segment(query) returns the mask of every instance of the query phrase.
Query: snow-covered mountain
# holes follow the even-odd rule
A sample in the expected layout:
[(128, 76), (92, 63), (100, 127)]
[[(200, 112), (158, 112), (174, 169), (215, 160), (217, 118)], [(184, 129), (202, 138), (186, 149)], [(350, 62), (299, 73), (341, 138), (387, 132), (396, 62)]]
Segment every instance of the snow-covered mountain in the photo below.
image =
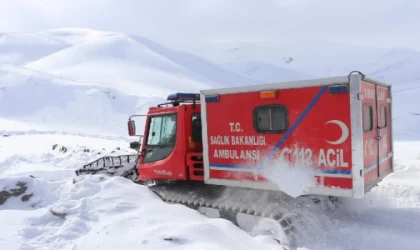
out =
[[(49, 40), (36, 46), (40, 47), (47, 46), (49, 41), (58, 41), (62, 44), (72, 44), (59, 50), (54, 47), (50, 48), (52, 53), (44, 53), (42, 57), (26, 62), (24, 66), (33, 69), (78, 81), (82, 81), (120, 89), (128, 93), (145, 96), (150, 95), (163, 95), (168, 92), (180, 90), (194, 92), (201, 88), (208, 88), (214, 86), (237, 85), (245, 85), (258, 82), (257, 81), (226, 70), (204, 59), (186, 53), (174, 51), (154, 42), (142, 37), (114, 32), (104, 32), (81, 29), (64, 29), (47, 31), (32, 35), (37, 38), (41, 37)], [(5, 41), (4, 50), (14, 44), (13, 37)], [(16, 38), (21, 44), (30, 43), (29, 39), (25, 42), (26, 35)], [(23, 55), (26, 50), (30, 51), (34, 49), (31, 44), (28, 49), (23, 46), (21, 51)], [(9, 60), (2, 59), (7, 62), (13, 62), (13, 57)]]

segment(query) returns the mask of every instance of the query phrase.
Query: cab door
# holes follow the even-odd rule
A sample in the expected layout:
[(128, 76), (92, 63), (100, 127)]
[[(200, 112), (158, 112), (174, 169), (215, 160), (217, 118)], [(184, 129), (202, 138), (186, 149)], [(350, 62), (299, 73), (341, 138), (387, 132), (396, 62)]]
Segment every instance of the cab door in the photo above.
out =
[(179, 180), (185, 180), (188, 178), (185, 160), (186, 150), (186, 139), (185, 135), (186, 127), (184, 106), (155, 108), (149, 110), (148, 117), (146, 124), (145, 133), (142, 149), (140, 154), (139, 165), (140, 180), (160, 180), (164, 179)]

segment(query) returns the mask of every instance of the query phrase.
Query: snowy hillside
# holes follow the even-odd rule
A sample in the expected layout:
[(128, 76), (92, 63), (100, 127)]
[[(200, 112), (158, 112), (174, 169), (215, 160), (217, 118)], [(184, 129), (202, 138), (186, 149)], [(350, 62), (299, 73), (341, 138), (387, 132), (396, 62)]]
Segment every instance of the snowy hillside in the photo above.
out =
[[(115, 89), (108, 88), (104, 86), (84, 84), (23, 68), (5, 64), (0, 64), (0, 72), (8, 72), (3, 75), (0, 85), (0, 117), (29, 122), (39, 130), (52, 130), (77, 133), (104, 134), (111, 134), (122, 137), (127, 135), (125, 123), (129, 116), (137, 112), (145, 113), (150, 105), (162, 101), (162, 97), (141, 97), (127, 94)], [(4, 129), (0, 126), (0, 131)]]
[(73, 45), (25, 64), (26, 67), (48, 73), (78, 81), (83, 81), (120, 89), (129, 93), (145, 96), (150, 95), (163, 95), (178, 90), (193, 91), (214, 86), (241, 85), (256, 83), (256, 81), (231, 72), (201, 58), (168, 49), (161, 45), (142, 37), (113, 32), (102, 32), (90, 30), (61, 29), (43, 32), (37, 36), (44, 36)]

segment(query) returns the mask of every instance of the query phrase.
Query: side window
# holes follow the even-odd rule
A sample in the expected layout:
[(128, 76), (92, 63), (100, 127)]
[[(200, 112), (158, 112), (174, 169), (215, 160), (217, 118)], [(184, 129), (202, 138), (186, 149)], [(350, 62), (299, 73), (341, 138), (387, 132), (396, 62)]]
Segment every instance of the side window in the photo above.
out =
[(381, 105), (381, 109), (380, 118), (381, 118), (380, 122), (380, 126), (381, 128), (385, 128), (387, 125), (387, 117), (388, 119), (387, 109), (385, 105)]
[(363, 129), (365, 132), (372, 131), (373, 129), (373, 109), (371, 104), (365, 104), (363, 107)]
[(260, 106), (254, 109), (254, 128), (257, 132), (262, 133), (281, 133), (287, 130), (288, 126), (288, 115), (287, 108), (282, 105), (263, 105), (265, 106)]
[(167, 115), (161, 116), (152, 117), (150, 123), (148, 135), (147, 145), (157, 146), (158, 145), (172, 145), (175, 143), (176, 127), (176, 115)]
[(198, 114), (193, 114), (192, 117), (192, 138), (194, 142), (198, 142), (198, 143), (202, 142), (202, 127), (201, 116), (198, 112)]

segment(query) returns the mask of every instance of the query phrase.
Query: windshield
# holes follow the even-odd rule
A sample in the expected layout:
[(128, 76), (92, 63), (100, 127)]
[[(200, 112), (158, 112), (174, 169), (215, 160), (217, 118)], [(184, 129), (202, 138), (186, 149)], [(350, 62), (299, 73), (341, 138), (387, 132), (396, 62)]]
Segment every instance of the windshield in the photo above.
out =
[(149, 127), (147, 135), (146, 153), (143, 162), (152, 162), (156, 161), (161, 160), (169, 156), (172, 151), (173, 151), (176, 139), (176, 114), (169, 114), (156, 116), (150, 118)]

